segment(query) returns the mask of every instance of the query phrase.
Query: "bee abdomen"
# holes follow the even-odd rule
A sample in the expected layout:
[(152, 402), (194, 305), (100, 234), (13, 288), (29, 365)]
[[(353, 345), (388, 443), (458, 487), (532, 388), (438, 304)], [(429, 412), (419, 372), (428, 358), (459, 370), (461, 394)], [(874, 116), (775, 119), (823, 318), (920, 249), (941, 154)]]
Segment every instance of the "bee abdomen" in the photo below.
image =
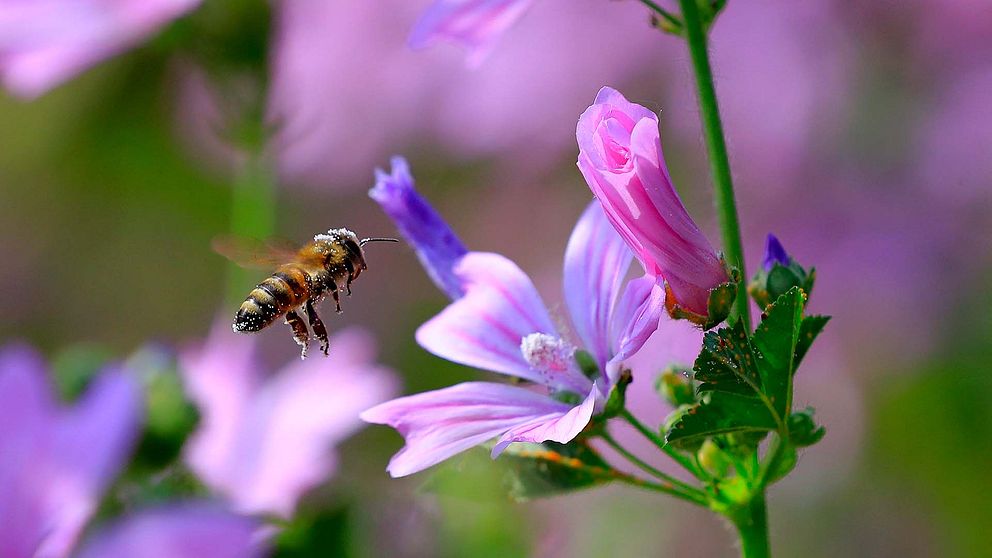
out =
[(240, 307), (235, 319), (233, 330), (240, 332), (253, 332), (261, 330), (290, 309), (296, 307), (305, 300), (307, 292), (306, 279), (304, 274), (298, 270), (289, 269), (279, 271), (264, 280), (255, 287)]

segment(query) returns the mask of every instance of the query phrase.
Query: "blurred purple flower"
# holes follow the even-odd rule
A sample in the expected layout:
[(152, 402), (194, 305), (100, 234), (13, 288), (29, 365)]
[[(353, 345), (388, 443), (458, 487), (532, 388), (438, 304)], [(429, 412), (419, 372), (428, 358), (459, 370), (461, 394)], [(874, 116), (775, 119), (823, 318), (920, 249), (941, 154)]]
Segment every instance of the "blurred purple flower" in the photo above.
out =
[(437, 41), (447, 41), (459, 44), (469, 51), (468, 60), (469, 66), (478, 66), (490, 53), (499, 37), (520, 18), (534, 0), (435, 0), (422, 16), (412, 31), (409, 41), (410, 46), (414, 48), (423, 48)]
[(665, 303), (662, 290), (649, 276), (629, 282), (621, 294), (621, 287), (632, 257), (622, 240), (610, 226), (600, 206), (593, 201), (580, 218), (566, 248), (564, 274), (566, 300), (578, 337), (599, 368), (590, 378), (582, 373), (575, 358), (577, 347), (560, 335), (532, 282), (513, 262), (498, 254), (470, 252), (456, 263), (452, 272), (461, 282), (465, 294), (416, 331), (417, 343), (441, 358), (534, 382), (544, 390), (484, 382), (471, 382), (390, 401), (361, 413), (365, 421), (395, 427), (406, 439), (406, 446), (391, 459), (388, 470), (393, 477), (409, 475), (494, 438), (493, 458), (514, 442), (569, 442), (586, 427), (594, 414), (601, 411), (618, 375), (619, 364), (637, 351), (656, 328)]
[(64, 407), (57, 402), (47, 381), (44, 363), (34, 351), (24, 346), (8, 346), (0, 350), (0, 438), (4, 447), (0, 453), (0, 557), (64, 557), (71, 549), (84, 526), (95, 510), (104, 491), (123, 466), (136, 441), (142, 412), (142, 400), (137, 382), (121, 370), (107, 370), (95, 378), (91, 386), (72, 407)]
[(630, 102), (614, 89), (603, 86), (592, 105), (580, 117), (576, 132), (579, 149), (578, 166), (587, 183), (602, 205), (610, 221), (633, 251), (648, 274), (664, 279), (674, 298), (666, 303), (670, 306), (675, 303), (700, 316), (706, 316), (709, 290), (729, 279), (720, 258), (687, 212), (672, 184), (662, 154), (657, 116), (644, 107)]
[(388, 174), (377, 168), (375, 172), (376, 184), (369, 192), (370, 197), (377, 201), (386, 213), (398, 226), (402, 235), (416, 251), (418, 258), (435, 284), (452, 299), (461, 297), (464, 293), (460, 280), (453, 273), (454, 263), (467, 253), (466, 248), (447, 224), (415, 189), (407, 161), (401, 157), (391, 159), (392, 173)]
[(161, 27), (196, 7), (200, 0), (0, 0), (0, 79), (7, 88), (21, 97), (30, 98), (40, 95), (88, 68), (137, 44)]
[(361, 428), (358, 412), (395, 394), (396, 381), (391, 371), (375, 363), (374, 343), (366, 333), (352, 329), (332, 336), (330, 358), (295, 360), (266, 380), (254, 362), (254, 339), (232, 333), (228, 322), (217, 322), (204, 346), (199, 350), (183, 352), (180, 360), (182, 373), (190, 396), (201, 412), (200, 427), (187, 444), (185, 459), (195, 473), (210, 487), (227, 498), (236, 511), (247, 513), (269, 513), (284, 517), (291, 517), (297, 501), (303, 494), (333, 474), (337, 461), (331, 448)]
[(762, 264), (764, 271), (770, 271), (776, 263), (786, 266), (789, 265), (790, 257), (776, 236), (770, 233), (767, 235), (764, 255)]
[(77, 558), (252, 558), (264, 555), (264, 545), (261, 539), (260, 525), (256, 520), (234, 514), (203, 503), (187, 503), (180, 506), (148, 510), (130, 515), (97, 533), (83, 547)]

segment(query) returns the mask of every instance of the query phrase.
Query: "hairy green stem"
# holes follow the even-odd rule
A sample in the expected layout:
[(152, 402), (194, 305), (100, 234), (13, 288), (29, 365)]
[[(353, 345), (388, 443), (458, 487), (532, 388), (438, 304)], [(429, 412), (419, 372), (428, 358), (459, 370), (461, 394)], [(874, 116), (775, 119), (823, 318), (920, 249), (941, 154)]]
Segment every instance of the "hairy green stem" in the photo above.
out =
[(696, 499), (701, 503), (705, 503), (706, 499), (702, 491), (671, 476), (645, 462), (622, 446), (610, 435), (604, 431), (601, 436), (612, 448), (633, 464), (647, 473), (659, 479), (664, 483), (682, 491), (688, 495)]
[(730, 517), (738, 531), (741, 543), (741, 557), (746, 558), (770, 558), (770, 551), (765, 497), (763, 492), (755, 492), (748, 503), (734, 511)]
[(750, 310), (745, 285), (747, 275), (745, 270), (743, 249), (726, 144), (718, 107), (712, 72), (707, 47), (706, 31), (695, 0), (679, 0), (683, 18), (683, 24), (695, 75), (704, 135), (709, 156), (722, 235), (724, 253), (730, 265), (737, 268), (741, 274), (741, 282), (738, 287), (734, 310), (731, 315), (744, 321), (746, 328), (750, 331)]

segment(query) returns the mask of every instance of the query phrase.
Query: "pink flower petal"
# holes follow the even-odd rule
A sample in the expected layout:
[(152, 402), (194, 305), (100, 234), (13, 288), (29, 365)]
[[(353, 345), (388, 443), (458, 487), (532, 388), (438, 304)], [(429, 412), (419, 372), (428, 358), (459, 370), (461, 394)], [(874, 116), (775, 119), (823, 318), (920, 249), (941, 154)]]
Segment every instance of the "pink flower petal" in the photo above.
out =
[(572, 440), (588, 425), (595, 410), (599, 393), (599, 387), (594, 384), (589, 394), (581, 404), (566, 410), (558, 411), (539, 417), (527, 423), (516, 426), (502, 435), (492, 451), (492, 457), (497, 457), (510, 444), (514, 442), (522, 442), (541, 443), (547, 441), (566, 443)]
[(409, 41), (410, 46), (414, 48), (422, 48), (436, 41), (446, 41), (459, 44), (469, 50), (468, 62), (470, 66), (478, 66), (492, 50), (497, 39), (522, 16), (533, 0), (436, 0), (425, 12), (412, 31)]
[(533, 333), (557, 334), (543, 302), (527, 275), (510, 260), (498, 254), (469, 252), (456, 267), (455, 272), (464, 283), (466, 294), (416, 330), (416, 339), (421, 346), (438, 356), (462, 364), (518, 377), (544, 384), (543, 376), (529, 366), (522, 356), (520, 347), (523, 337)]
[(368, 422), (388, 425), (399, 431), (406, 441), (404, 448), (393, 457), (387, 469), (393, 477), (406, 476), (423, 470), (459, 453), (502, 435), (513, 428), (553, 420), (569, 413), (571, 406), (522, 387), (483, 382), (467, 382), (447, 388), (395, 399), (372, 408), (362, 413), (361, 418)]
[(614, 355), (606, 367), (611, 386), (616, 380), (620, 364), (638, 352), (647, 340), (657, 329), (665, 310), (665, 292), (654, 277), (644, 276), (638, 279), (630, 281), (614, 311), (611, 326), (611, 344)]

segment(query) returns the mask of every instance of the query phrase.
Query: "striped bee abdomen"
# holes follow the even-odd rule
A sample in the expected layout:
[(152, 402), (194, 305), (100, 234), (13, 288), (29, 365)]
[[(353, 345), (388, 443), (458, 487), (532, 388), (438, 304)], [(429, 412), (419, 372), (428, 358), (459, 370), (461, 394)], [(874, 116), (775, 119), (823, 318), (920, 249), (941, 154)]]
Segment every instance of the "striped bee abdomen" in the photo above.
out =
[(261, 330), (291, 309), (305, 302), (309, 293), (307, 275), (305, 271), (295, 264), (288, 264), (280, 267), (272, 276), (265, 279), (254, 288), (240, 307), (232, 328), (238, 332), (253, 332)]

